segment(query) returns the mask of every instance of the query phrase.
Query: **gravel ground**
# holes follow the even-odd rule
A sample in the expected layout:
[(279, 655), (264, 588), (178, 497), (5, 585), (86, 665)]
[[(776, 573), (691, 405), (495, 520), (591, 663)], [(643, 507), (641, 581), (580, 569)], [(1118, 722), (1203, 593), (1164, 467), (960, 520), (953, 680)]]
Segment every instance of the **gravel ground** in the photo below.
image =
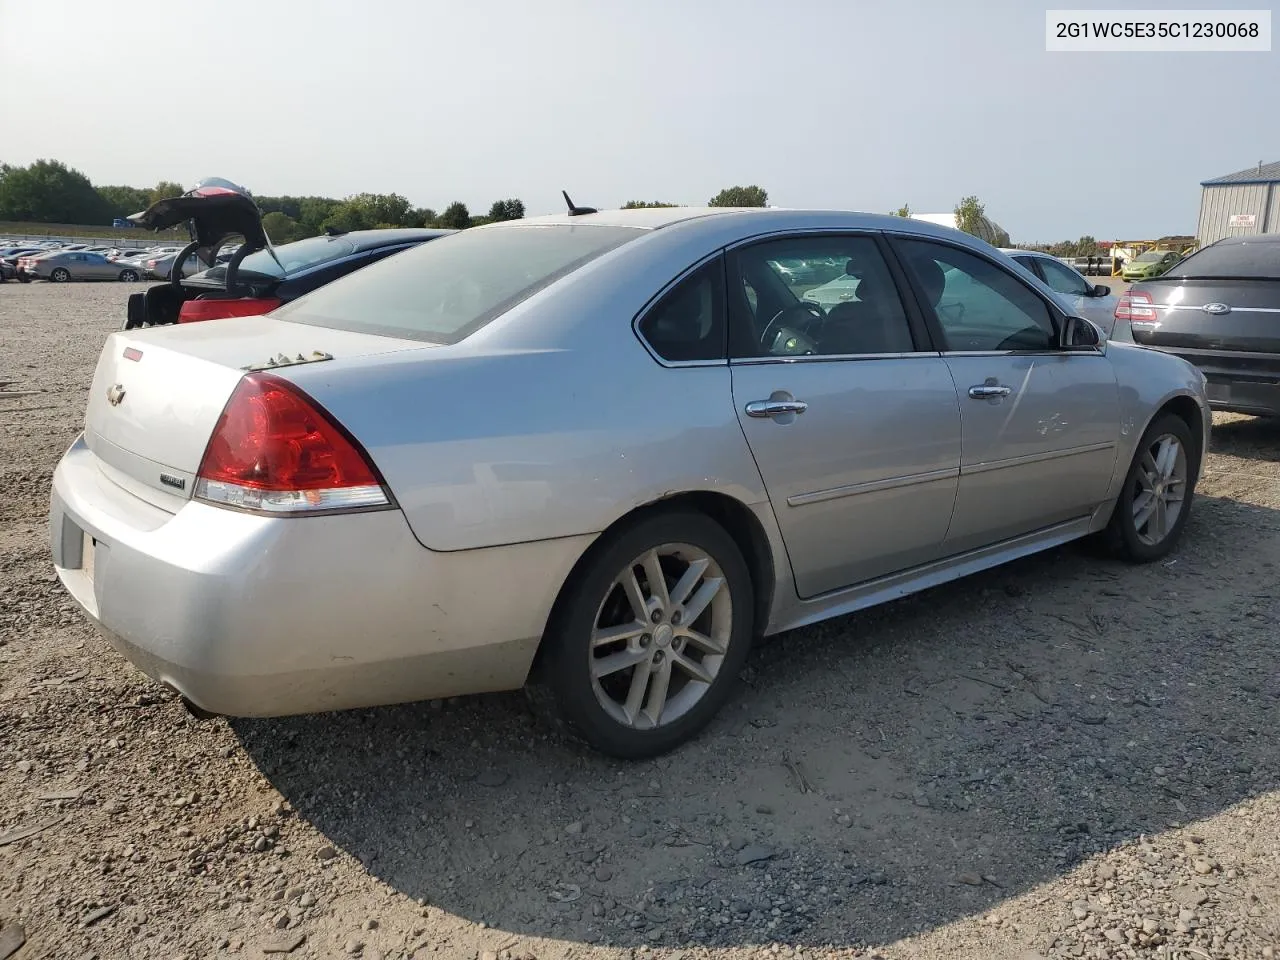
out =
[(25, 394), (0, 400), (0, 952), (26, 936), (16, 958), (203, 958), (290, 950), (289, 957), (674, 959), (763, 957), (1006, 958), (1062, 957), (1271, 958), (1280, 946), (1280, 813), (1274, 729), (1280, 717), (1276, 569), (1280, 556), (1280, 428), (1247, 418), (1222, 417), (1183, 548), (1166, 562), (1136, 569), (1069, 547), (878, 609), (783, 636), (754, 653), (738, 696), (703, 738), (673, 756), (628, 767), (550, 738), (515, 694), (274, 721), (197, 721), (98, 639), (57, 584), (47, 559), (45, 516), (51, 469), (78, 429), (100, 342), (122, 319), (127, 286), (0, 286), (0, 377)]

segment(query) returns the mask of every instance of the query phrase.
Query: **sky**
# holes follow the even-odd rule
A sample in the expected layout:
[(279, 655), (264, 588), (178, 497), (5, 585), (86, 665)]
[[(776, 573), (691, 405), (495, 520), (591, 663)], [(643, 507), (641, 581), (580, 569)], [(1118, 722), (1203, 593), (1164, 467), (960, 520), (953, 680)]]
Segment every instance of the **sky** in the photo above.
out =
[[(960, 0), (241, 0), (100, 3), (83, 0), (0, 0), (0, 162), (62, 159), (98, 184), (152, 185), (163, 179), (189, 184), (204, 176), (224, 176), (261, 195), (393, 192), (438, 211), (456, 199), (482, 214), (496, 198), (519, 197), (531, 215), (563, 210), (562, 187), (581, 205), (612, 207), (631, 199), (703, 204), (724, 186), (760, 184), (773, 205), (887, 212), (907, 202), (918, 213), (950, 212), (962, 197), (975, 194), (1015, 241), (1046, 242), (1088, 235), (1111, 240), (1195, 233), (1201, 180), (1280, 158), (1280, 53), (1049, 53), (1044, 50), (1046, 8), (1162, 8), (1166, 4)], [(1250, 7), (1200, 0), (1200, 8)]]

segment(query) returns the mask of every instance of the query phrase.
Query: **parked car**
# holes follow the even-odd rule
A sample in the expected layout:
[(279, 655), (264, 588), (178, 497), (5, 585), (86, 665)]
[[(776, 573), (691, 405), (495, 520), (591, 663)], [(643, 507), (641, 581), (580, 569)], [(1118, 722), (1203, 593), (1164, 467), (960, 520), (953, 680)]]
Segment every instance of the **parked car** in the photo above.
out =
[[(144, 262), (144, 276), (149, 279), (160, 280), (167, 280), (171, 278), (174, 264), (182, 251), (178, 252), (154, 255), (147, 258)], [(184, 260), (181, 270), (182, 277), (189, 277), (208, 269), (209, 264), (194, 253), (190, 253)]]
[[(1106, 339), (1088, 320), (1067, 315), (1050, 289), (982, 240), (919, 220), (832, 212), (665, 208), (544, 217), (481, 226), (432, 241), (341, 278), (264, 316), (112, 333), (92, 379), (84, 432), (65, 453), (54, 474), (49, 529), (59, 579), (119, 651), (202, 713), (285, 715), (535, 686), (548, 691), (568, 725), (600, 750), (622, 757), (653, 756), (694, 736), (730, 696), (753, 639), (886, 601), (1094, 533), (1132, 562), (1164, 558), (1182, 535), (1211, 427), (1203, 377), (1186, 361)], [(771, 263), (795, 250), (857, 262), (861, 302), (825, 309), (800, 299)]]
[[(223, 191), (164, 200), (136, 217), (141, 226), (161, 230), (187, 220), (201, 250), (218, 250), (217, 261), (211, 268), (190, 272), (179, 282), (131, 296), (124, 328), (264, 314), (324, 285), (382, 259), (452, 232), (438, 229), (386, 229), (339, 232), (271, 247), (261, 226), (261, 214), (252, 198)], [(223, 244), (226, 235), (245, 236), (244, 242)], [(168, 274), (159, 266), (151, 272), (160, 278)]]
[(1179, 356), (1197, 366), (1207, 378), (1207, 396), (1213, 409), (1265, 416), (1280, 416), (1280, 233), (1228, 237), (1194, 252), (1160, 277), (1135, 284), (1118, 300), (1117, 317), (1130, 324), (1136, 343)]
[(1081, 273), (1058, 258), (1046, 253), (1012, 248), (1001, 248), (1003, 252), (1045, 282), (1057, 295), (1065, 311), (1088, 319), (1103, 330), (1108, 339), (1132, 341), (1127, 324), (1116, 323), (1115, 312), (1118, 298), (1112, 294), (1108, 285), (1090, 283)]
[(37, 256), (27, 257), (18, 260), (18, 268), (32, 279), (44, 279), (54, 282), (66, 282), (76, 280), (102, 280), (137, 281), (142, 277), (139, 271), (131, 267), (118, 265), (102, 254), (76, 250), (68, 251), (61, 250)]
[(28, 279), (19, 275), (17, 264), (18, 258), (40, 252), (39, 248), (19, 246), (0, 247), (0, 282), (17, 279), (24, 280)]
[(1131, 282), (1155, 278), (1165, 273), (1181, 259), (1179, 254), (1173, 251), (1150, 250), (1139, 254), (1125, 263), (1121, 270), (1121, 279)]

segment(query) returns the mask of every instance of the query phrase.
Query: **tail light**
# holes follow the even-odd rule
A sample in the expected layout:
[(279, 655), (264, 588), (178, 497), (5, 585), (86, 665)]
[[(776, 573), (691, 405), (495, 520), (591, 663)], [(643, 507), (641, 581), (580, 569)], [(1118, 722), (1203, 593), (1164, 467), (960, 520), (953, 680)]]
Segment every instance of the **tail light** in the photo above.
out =
[(194, 496), (209, 503), (266, 513), (293, 515), (325, 511), (389, 507), (392, 501), (374, 465), (355, 439), (297, 386), (269, 373), (250, 373), (241, 380), (223, 410), (207, 446), (197, 475)]
[(1123, 320), (1131, 323), (1156, 323), (1158, 318), (1151, 295), (1142, 291), (1130, 291), (1121, 295), (1114, 312), (1114, 316), (1117, 321)]
[(280, 305), (281, 300), (273, 298), (235, 298), (231, 299), (197, 299), (184, 302), (180, 310), (178, 322), (183, 323), (266, 314)]
[(158, 260), (152, 259), (147, 261), (147, 269), (153, 270), (157, 267)]

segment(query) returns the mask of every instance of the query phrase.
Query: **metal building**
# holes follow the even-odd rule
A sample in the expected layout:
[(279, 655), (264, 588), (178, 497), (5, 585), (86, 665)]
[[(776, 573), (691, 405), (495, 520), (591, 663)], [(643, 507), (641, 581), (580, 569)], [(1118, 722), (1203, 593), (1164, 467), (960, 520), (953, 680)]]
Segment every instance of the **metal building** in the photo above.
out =
[(1280, 161), (1266, 164), (1260, 163), (1254, 167), (1201, 182), (1202, 196), (1197, 231), (1197, 242), (1203, 246), (1229, 236), (1280, 232)]

